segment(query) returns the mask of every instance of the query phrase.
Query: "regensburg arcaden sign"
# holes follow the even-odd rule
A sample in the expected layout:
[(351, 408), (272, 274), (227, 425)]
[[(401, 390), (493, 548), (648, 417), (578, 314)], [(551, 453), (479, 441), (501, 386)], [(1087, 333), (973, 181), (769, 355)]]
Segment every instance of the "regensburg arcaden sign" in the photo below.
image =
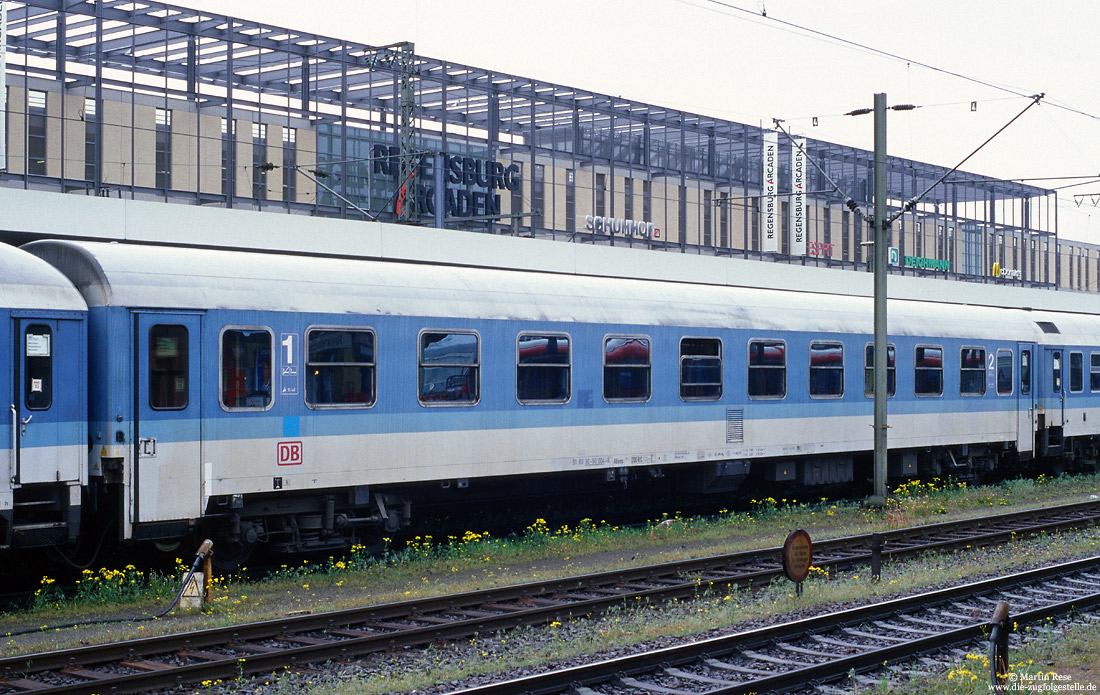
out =
[[(437, 187), (442, 181), (445, 218), (501, 215), (500, 189), (518, 193), (521, 186), (521, 170), (519, 165), (514, 163), (506, 165), (495, 160), (433, 152), (433, 156), (423, 156), (413, 180), (404, 185), (395, 197), (395, 205), (401, 205), (402, 193), (406, 196), (414, 190), (419, 211), (432, 215), (436, 214)], [(372, 148), (373, 173), (395, 179), (400, 178), (399, 152), (397, 147), (378, 144)]]

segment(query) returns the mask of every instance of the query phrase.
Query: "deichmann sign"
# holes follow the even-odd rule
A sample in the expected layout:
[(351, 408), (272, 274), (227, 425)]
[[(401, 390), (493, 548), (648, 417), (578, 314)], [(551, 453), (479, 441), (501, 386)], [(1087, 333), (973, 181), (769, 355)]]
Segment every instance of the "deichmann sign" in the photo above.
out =
[[(500, 196), (493, 192), (497, 190), (519, 191), (521, 186), (520, 167), (514, 163), (506, 166), (493, 160), (444, 154), (442, 156), (444, 175), (444, 200), (446, 217), (469, 217), (501, 214)], [(434, 168), (433, 157), (423, 157), (416, 174), (416, 198), (419, 209), (429, 214), (435, 214)], [(399, 151), (395, 146), (375, 145), (372, 152), (374, 174), (400, 178)]]
[(994, 262), (992, 269), (992, 276), (1004, 279), (1010, 279), (1017, 280), (1022, 279), (1022, 271), (1019, 269), (1002, 268), (999, 262)]
[(619, 235), (625, 237), (660, 238), (661, 232), (653, 223), (622, 219), (587, 215), (585, 219), (585, 230), (597, 233), (605, 233), (610, 236)]
[(950, 261), (930, 258), (909, 256), (904, 257), (903, 267), (923, 269), (939, 271), (950, 271)]

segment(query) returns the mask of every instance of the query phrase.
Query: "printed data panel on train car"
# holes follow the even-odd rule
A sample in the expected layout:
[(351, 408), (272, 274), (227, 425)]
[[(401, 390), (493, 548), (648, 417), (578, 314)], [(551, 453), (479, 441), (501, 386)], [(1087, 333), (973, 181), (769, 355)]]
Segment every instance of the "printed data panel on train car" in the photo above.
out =
[(83, 354), (81, 321), (73, 319), (23, 317), (12, 320), (15, 342), (15, 375), (11, 409), (12, 425), (15, 430), (12, 441), (14, 451), (11, 480), (16, 485), (81, 481), (82, 454), (74, 456), (74, 446), (82, 452), (85, 444), (81, 439), (84, 395), (82, 385)]
[(199, 392), (200, 378), (200, 316), (193, 314), (144, 313), (135, 313), (136, 354), (134, 459), (135, 464), (134, 519), (137, 523), (194, 518), (201, 515), (201, 405)]

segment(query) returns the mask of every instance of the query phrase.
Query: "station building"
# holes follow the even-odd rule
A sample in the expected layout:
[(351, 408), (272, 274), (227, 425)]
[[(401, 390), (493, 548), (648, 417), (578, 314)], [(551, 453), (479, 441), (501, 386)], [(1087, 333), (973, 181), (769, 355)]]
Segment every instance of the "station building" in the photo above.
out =
[[(858, 213), (871, 208), (873, 152), (788, 133), (417, 55), (410, 44), (379, 47), (153, 2), (24, 0), (6, 3), (5, 133), (0, 188), (265, 211), (279, 214), (389, 221), (466, 231), (651, 249), (657, 252), (727, 256), (772, 262), (866, 270), (871, 255), (869, 222)], [(1100, 247), (1058, 238), (1057, 191), (956, 171), (895, 222), (890, 232), (892, 273), (980, 282), (1094, 291), (1100, 287)], [(888, 163), (888, 208), (895, 212), (949, 171), (946, 167), (890, 156)]]

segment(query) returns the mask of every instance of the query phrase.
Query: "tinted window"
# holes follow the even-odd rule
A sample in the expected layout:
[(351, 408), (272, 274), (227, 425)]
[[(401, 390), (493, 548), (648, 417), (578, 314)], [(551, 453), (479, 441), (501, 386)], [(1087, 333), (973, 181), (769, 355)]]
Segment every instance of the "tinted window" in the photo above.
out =
[[(874, 344), (869, 344), (865, 346), (865, 375), (864, 391), (866, 396), (873, 396), (874, 390)], [(887, 397), (893, 397), (896, 392), (896, 351), (895, 346), (887, 344)]]
[(517, 399), (522, 403), (562, 403), (568, 401), (570, 394), (571, 357), (569, 336), (556, 334), (519, 334), (517, 342), (517, 384), (516, 389)]
[(221, 376), (222, 382), (221, 403), (227, 408), (264, 408), (271, 404), (272, 334), (265, 329), (227, 329), (222, 334)]
[(1095, 392), (1100, 391), (1100, 353), (1090, 353), (1090, 391)]
[(970, 348), (962, 348), (960, 355), (960, 393), (964, 395), (984, 395), (986, 390), (985, 369), (985, 359), (986, 351), (982, 348)]
[(52, 330), (50, 326), (42, 324), (35, 324), (27, 327), (24, 334), (25, 345), (24, 368), (24, 397), (27, 410), (46, 410), (52, 406), (52, 373), (53, 351)]
[(722, 367), (721, 340), (712, 338), (683, 338), (680, 343), (680, 397), (684, 400), (719, 400), (722, 395)]
[(943, 387), (943, 371), (942, 348), (938, 346), (918, 346), (915, 352), (914, 375), (914, 392), (919, 395), (942, 395)]
[(1070, 352), (1070, 392), (1079, 392), (1083, 391), (1083, 353), (1077, 352)]
[(1058, 393), (1062, 392), (1062, 364), (1060, 351), (1052, 352), (1052, 379), (1051, 383), (1053, 392)]
[(337, 330), (315, 329), (307, 332), (308, 351), (306, 365), (306, 402), (312, 406), (329, 406), (366, 407), (375, 403), (375, 334), (368, 330)]
[(747, 387), (749, 396), (755, 398), (780, 398), (785, 397), (786, 347), (783, 341), (753, 341), (749, 343), (748, 366), (748, 378)]
[(1003, 395), (1011, 394), (1013, 389), (1013, 356), (1011, 351), (1007, 350), (999, 350), (997, 354), (996, 377), (998, 394)]
[(1030, 364), (1031, 350), (1021, 350), (1020, 357), (1020, 393), (1023, 395), (1030, 395)]
[(650, 396), (650, 342), (647, 337), (610, 337), (605, 339), (604, 354), (604, 398), (609, 401), (646, 401)]
[(843, 347), (842, 343), (826, 342), (815, 342), (810, 344), (809, 389), (811, 397), (840, 397), (844, 394), (843, 374), (844, 376)]
[(475, 333), (453, 332), (425, 332), (420, 335), (418, 379), (418, 398), (422, 404), (445, 405), (473, 405), (479, 400), (479, 338)]
[(161, 410), (176, 410), (185, 409), (188, 404), (188, 361), (189, 339), (187, 327), (180, 325), (155, 325), (150, 328), (149, 339), (149, 402), (151, 408)]

